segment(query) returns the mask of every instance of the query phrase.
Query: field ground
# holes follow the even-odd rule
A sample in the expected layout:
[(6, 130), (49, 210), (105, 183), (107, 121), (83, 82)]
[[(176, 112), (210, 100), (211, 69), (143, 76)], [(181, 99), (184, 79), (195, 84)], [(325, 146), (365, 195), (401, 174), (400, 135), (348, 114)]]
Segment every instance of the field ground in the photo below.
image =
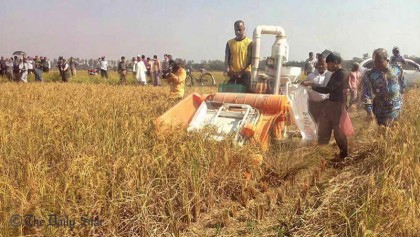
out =
[[(405, 94), (405, 106), (400, 121), (390, 130), (377, 128), (375, 124), (365, 122), (363, 111), (353, 111), (351, 115), (357, 134), (350, 138), (351, 158), (342, 165), (331, 165), (328, 161), (338, 150), (332, 141), (329, 146), (305, 145), (294, 139), (272, 144), (270, 150), (265, 152), (255, 145), (236, 147), (229, 141), (217, 142), (207, 139), (204, 133), (188, 133), (181, 129), (156, 132), (154, 120), (177, 102), (167, 99), (169, 87), (133, 86), (134, 82), (131, 78), (127, 85), (115, 86), (119, 83), (116, 74), (112, 73), (109, 81), (82, 72), (69, 83), (8, 83), (3, 78), (0, 87), (0, 225), (0, 236), (404, 236), (417, 236), (420, 232), (420, 108), (420, 89), (412, 89)], [(209, 93), (216, 88), (187, 88), (186, 93)], [(53, 72), (45, 76), (45, 82), (59, 81), (58, 76)], [(256, 158), (263, 156), (262, 165), (256, 164)], [(217, 74), (217, 81), (224, 81), (223, 74)]]

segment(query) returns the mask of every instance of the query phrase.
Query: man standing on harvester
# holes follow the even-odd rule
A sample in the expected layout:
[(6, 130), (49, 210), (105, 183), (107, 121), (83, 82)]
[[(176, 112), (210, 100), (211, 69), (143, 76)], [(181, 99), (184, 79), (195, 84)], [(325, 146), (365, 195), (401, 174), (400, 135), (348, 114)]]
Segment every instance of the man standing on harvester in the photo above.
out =
[(234, 23), (234, 28), (236, 37), (228, 41), (226, 45), (225, 54), (225, 60), (226, 72), (230, 79), (229, 78), (228, 84), (240, 84), (245, 86), (245, 92), (249, 93), (251, 88), (251, 68), (252, 46), (252, 40), (245, 36), (245, 26), (243, 20), (239, 20)]

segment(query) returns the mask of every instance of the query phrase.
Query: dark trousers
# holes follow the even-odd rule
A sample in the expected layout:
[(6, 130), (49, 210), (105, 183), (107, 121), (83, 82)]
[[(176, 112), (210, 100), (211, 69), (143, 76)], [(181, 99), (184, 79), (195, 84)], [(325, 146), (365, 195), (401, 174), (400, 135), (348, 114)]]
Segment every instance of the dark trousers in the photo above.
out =
[(327, 100), (316, 102), (318, 101), (314, 101), (310, 100), (308, 102), (309, 112), (311, 115), (316, 125), (318, 126), (319, 122), (319, 118), (321, 115), (321, 113), (326, 105), (327, 101)]
[(228, 84), (240, 84), (245, 86), (246, 88), (246, 93), (249, 93), (251, 88), (251, 76), (250, 72), (246, 72), (240, 76), (237, 76), (231, 77), (227, 83)]
[(101, 77), (103, 78), (104, 77), (108, 79), (108, 74), (107, 70), (100, 69), (102, 70), (100, 70), (101, 72)]
[(339, 126), (344, 104), (343, 102), (337, 102), (327, 101), (323, 109), (319, 118), (318, 131), (318, 144), (328, 144), (331, 136), (332, 131), (334, 131), (334, 137), (338, 146), (340, 150), (340, 157), (344, 157), (348, 155), (348, 145), (347, 138), (342, 131)]

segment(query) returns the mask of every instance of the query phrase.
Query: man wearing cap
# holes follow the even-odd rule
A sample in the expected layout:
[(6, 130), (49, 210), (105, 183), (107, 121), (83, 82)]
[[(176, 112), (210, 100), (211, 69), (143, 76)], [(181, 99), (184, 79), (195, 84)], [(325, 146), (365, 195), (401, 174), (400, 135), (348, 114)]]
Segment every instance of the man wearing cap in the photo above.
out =
[(399, 51), (399, 48), (396, 46), (395, 46), (392, 51), (393, 54), (390, 59), (390, 63), (392, 64), (396, 64), (400, 65), (402, 64), (406, 64), (406, 63), (405, 59), (401, 55)]
[(331, 161), (343, 161), (348, 154), (348, 147), (347, 138), (342, 128), (340, 128), (340, 121), (341, 117), (345, 111), (344, 89), (346, 89), (347, 85), (348, 73), (343, 69), (341, 64), (342, 60), (338, 53), (330, 53), (326, 59), (327, 67), (329, 71), (333, 72), (330, 79), (325, 87), (317, 85), (310, 81), (302, 83), (302, 84), (307, 86), (312, 85), (312, 90), (325, 94), (330, 94), (321, 113), (318, 122), (318, 144), (328, 144), (330, 140), (332, 131), (334, 131), (334, 137), (341, 152)]
[(371, 121), (375, 115), (378, 125), (389, 126), (393, 121), (398, 119), (402, 105), (402, 93), (406, 86), (406, 83), (402, 73), (402, 69), (397, 65), (388, 63), (387, 52), (384, 48), (378, 48), (373, 53), (374, 68), (366, 73), (363, 80), (363, 100), (367, 114), (367, 119)]

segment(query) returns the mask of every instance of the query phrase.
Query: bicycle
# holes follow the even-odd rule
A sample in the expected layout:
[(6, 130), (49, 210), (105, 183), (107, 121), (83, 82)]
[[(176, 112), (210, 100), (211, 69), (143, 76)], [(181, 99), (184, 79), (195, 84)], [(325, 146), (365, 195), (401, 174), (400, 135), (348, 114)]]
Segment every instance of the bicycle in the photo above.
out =
[(192, 69), (187, 69), (186, 72), (187, 73), (186, 80), (186, 86), (190, 86), (188, 87), (195, 86), (195, 84), (197, 84), (201, 86), (215, 86), (216, 84), (214, 77), (211, 73), (208, 72), (204, 69), (200, 69), (200, 74), (198, 78), (193, 75), (192, 73)]

